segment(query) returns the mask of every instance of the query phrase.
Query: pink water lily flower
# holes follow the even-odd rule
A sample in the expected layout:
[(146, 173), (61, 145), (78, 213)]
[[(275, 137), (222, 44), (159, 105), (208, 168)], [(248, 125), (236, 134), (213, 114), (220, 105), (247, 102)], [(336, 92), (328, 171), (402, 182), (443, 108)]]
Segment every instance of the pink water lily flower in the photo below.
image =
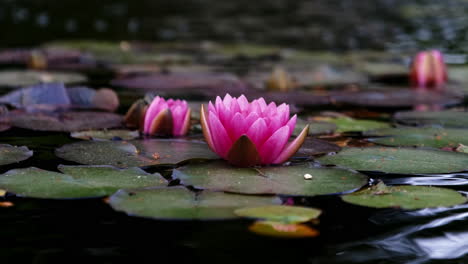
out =
[(204, 135), (207, 142), (211, 149), (221, 157), (234, 165), (246, 167), (261, 164), (279, 164), (285, 162), (297, 151), (304, 141), (308, 133), (308, 126), (305, 127), (297, 138), (293, 142), (287, 143), (294, 130), (296, 123), (296, 115), (290, 118), (289, 104), (282, 104), (278, 106), (274, 103), (267, 104), (263, 98), (257, 99), (249, 103), (244, 94), (238, 98), (234, 98), (227, 94), (222, 101), (221, 97), (217, 97), (214, 106), (210, 100), (207, 113), (202, 105), (201, 113), (201, 122)]
[(443, 90), (444, 86), (447, 81), (447, 71), (446, 66), (444, 62), (443, 56), (441, 52), (436, 50), (427, 51), (419, 52), (414, 59), (411, 68), (410, 77), (413, 87), (417, 89)]
[(167, 102), (164, 98), (157, 96), (153, 100), (146, 111), (144, 119), (144, 124), (143, 131), (145, 134), (152, 135), (160, 134), (178, 136), (183, 136), (188, 132), (190, 125), (190, 108), (185, 100), (178, 100), (168, 99)]

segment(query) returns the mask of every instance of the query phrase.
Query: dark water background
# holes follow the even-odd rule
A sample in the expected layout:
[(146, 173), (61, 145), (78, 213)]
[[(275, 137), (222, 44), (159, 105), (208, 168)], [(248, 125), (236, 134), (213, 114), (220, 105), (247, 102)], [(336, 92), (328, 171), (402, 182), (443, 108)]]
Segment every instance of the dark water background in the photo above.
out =
[[(343, 203), (336, 195), (297, 200), (301, 204), (319, 207), (324, 211), (319, 228), (321, 235), (315, 239), (287, 240), (260, 237), (247, 232), (249, 221), (205, 222), (172, 222), (133, 218), (114, 211), (99, 199), (63, 201), (46, 201), (34, 199), (9, 198), (16, 206), (0, 209), (0, 263), (276, 263), (467, 263), (468, 243), (467, 223), (468, 205), (462, 205), (447, 209), (427, 209), (415, 211), (405, 211), (394, 209), (375, 210)], [(34, 46), (47, 41), (69, 39), (178, 41), (213, 40), (227, 42), (251, 42), (314, 49), (324, 49), (337, 51), (357, 49), (412, 50), (434, 47), (453, 52), (466, 52), (468, 39), (468, 0), (422, 0), (416, 1), (394, 0), (239, 0), (235, 1), (181, 0), (162, 1), (82, 0), (0, 0), (0, 47)], [(2, 143), (28, 145), (35, 153), (34, 157), (21, 163), (21, 167), (35, 166), (55, 171), (57, 164), (71, 164), (52, 155), (54, 148), (73, 141), (65, 133), (39, 133), (15, 129), (2, 134)], [(442, 186), (468, 192), (468, 174), (408, 177), (391, 175), (369, 175), (391, 184), (416, 184)], [(16, 166), (2, 166), (0, 173), (10, 169)]]
[(463, 0), (415, 0), (411, 1), (399, 0), (258, 0), (215, 1), (209, 0), (137, 0), (133, 1), (125, 0), (0, 0), (0, 46), (32, 45), (52, 40), (73, 39), (126, 40), (156, 40), (173, 41), (213, 40), (231, 42), (253, 42), (314, 49), (346, 50), (351, 49), (383, 49), (414, 50), (424, 48), (435, 47), (455, 52), (464, 51), (468, 40), (468, 25), (467, 20), (468, 2)]

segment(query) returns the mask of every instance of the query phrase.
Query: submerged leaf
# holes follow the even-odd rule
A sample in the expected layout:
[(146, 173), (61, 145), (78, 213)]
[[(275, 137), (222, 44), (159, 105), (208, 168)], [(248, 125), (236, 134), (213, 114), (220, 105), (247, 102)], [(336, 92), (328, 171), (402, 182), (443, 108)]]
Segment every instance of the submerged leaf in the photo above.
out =
[(313, 228), (303, 224), (288, 224), (280, 222), (268, 221), (258, 221), (254, 223), (249, 227), (250, 231), (256, 234), (265, 236), (283, 238), (306, 238), (315, 237), (319, 235), (319, 231)]

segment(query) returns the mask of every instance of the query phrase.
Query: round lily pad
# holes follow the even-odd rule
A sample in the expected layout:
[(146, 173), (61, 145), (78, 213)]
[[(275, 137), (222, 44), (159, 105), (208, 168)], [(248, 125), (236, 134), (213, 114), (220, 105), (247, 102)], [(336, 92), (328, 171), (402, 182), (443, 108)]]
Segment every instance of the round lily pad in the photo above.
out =
[(22, 161), (27, 159), (33, 156), (33, 151), (29, 150), (26, 146), (20, 146), (20, 147), (8, 145), (9, 144), (0, 144), (0, 165), (5, 165), (14, 163)]
[(254, 233), (260, 235), (272, 237), (285, 238), (306, 238), (315, 237), (319, 235), (319, 231), (313, 228), (303, 224), (288, 224), (280, 222), (268, 221), (258, 221), (249, 226), (249, 230)]
[(242, 217), (255, 218), (284, 223), (299, 223), (306, 222), (318, 218), (321, 213), (321, 210), (313, 208), (302, 207), (296, 206), (274, 205), (269, 206), (253, 207), (243, 208), (235, 210), (235, 214)]
[(332, 123), (337, 126), (336, 132), (340, 133), (345, 132), (359, 132), (374, 129), (385, 128), (390, 127), (390, 124), (385, 122), (371, 120), (357, 119), (350, 118), (346, 117), (340, 117), (336, 118), (331, 118), (326, 121)]
[(0, 188), (21, 196), (38, 198), (59, 199), (74, 198), (97, 197), (107, 196), (112, 194), (122, 188), (134, 188), (154, 186), (166, 186), (168, 182), (157, 173), (150, 174), (138, 168), (119, 169), (111, 166), (65, 166), (61, 165), (58, 169), (64, 173), (48, 171), (32, 167), (28, 168), (11, 170), (0, 176)]
[(179, 140), (149, 139), (145, 140), (119, 141), (85, 141), (68, 144), (61, 147), (56, 150), (56, 155), (61, 158), (82, 164), (95, 165), (112, 165), (118, 167), (135, 167), (165, 164), (174, 164), (191, 159), (214, 159), (218, 158), (209, 148), (205, 143), (197, 141)]
[(107, 129), (122, 126), (122, 116), (113, 113), (97, 112), (72, 112), (50, 113), (44, 113), (38, 112), (30, 113), (19, 111), (13, 111), (8, 114), (12, 125), (16, 127), (41, 131), (51, 131), (70, 132), (94, 129)]
[(86, 131), (76, 132), (71, 133), (71, 137), (76, 138), (87, 140), (112, 140), (116, 139), (123, 140), (129, 140), (133, 139), (138, 138), (140, 134), (139, 133), (138, 131), (122, 130), (90, 130)]
[(279, 167), (249, 168), (243, 168), (233, 167), (222, 161), (205, 163), (191, 164), (173, 170), (173, 177), (181, 180), (183, 184), (203, 189), (220, 190), (236, 193), (255, 194), (279, 194), (308, 196), (332, 194), (350, 191), (360, 188), (367, 183), (367, 177), (363, 175), (349, 170), (334, 168), (318, 168), (309, 163), (300, 165)]
[(366, 148), (345, 148), (336, 154), (324, 156), (317, 159), (320, 163), (330, 165), (337, 165), (357, 170), (366, 171), (380, 171), (388, 173), (418, 174), (425, 173), (446, 173), (463, 171), (468, 169), (468, 154), (431, 149), (404, 148), (384, 147), (368, 147)]
[(87, 78), (81, 74), (73, 73), (44, 72), (38, 71), (20, 71), (17, 70), (13, 71), (0, 71), (0, 86), (7, 87), (17, 87), (28, 86), (43, 83), (58, 82), (68, 84), (75, 83), (79, 83), (86, 82)]
[(383, 136), (385, 137), (373, 138), (369, 140), (382, 145), (395, 146), (410, 146), (442, 148), (443, 147), (456, 147), (460, 144), (468, 144), (468, 130), (464, 129), (453, 129), (431, 128), (422, 128), (404, 127), (406, 128), (398, 127), (400, 128), (379, 129), (381, 130), (369, 131), (364, 134), (371, 136)]
[(466, 202), (466, 197), (453, 190), (444, 188), (423, 186), (386, 186), (381, 183), (380, 184), (367, 188), (358, 192), (342, 196), (343, 201), (357, 205), (378, 208), (389, 208), (416, 209), (435, 207), (449, 207)]
[(421, 112), (411, 111), (409, 112), (399, 112), (395, 114), (394, 119), (399, 123), (409, 125), (439, 126), (450, 128), (468, 128), (468, 112), (447, 111), (425, 112)]
[(252, 196), (246, 195), (230, 194), (219, 192), (204, 191), (198, 194), (190, 191), (182, 187), (170, 187), (168, 188), (153, 188), (129, 190), (121, 190), (111, 196), (109, 201), (111, 206), (118, 211), (122, 211), (130, 215), (144, 217), (159, 219), (184, 220), (208, 220), (238, 218), (234, 213), (235, 210), (243, 207), (276, 204), (281, 203), (279, 198), (272, 196)]

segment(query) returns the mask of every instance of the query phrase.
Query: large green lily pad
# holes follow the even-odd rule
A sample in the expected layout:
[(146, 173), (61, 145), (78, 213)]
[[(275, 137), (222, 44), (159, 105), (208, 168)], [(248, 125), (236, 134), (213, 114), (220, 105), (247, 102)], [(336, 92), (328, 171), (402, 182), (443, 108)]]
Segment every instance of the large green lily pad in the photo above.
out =
[(166, 186), (168, 182), (157, 173), (150, 174), (138, 168), (119, 169), (111, 166), (65, 166), (61, 165), (58, 169), (64, 173), (48, 171), (32, 167), (28, 168), (11, 170), (0, 176), (0, 188), (21, 196), (39, 198), (59, 199), (74, 198), (97, 197), (107, 196), (112, 194), (122, 188), (134, 188), (154, 186)]
[(337, 165), (357, 170), (366, 171), (380, 171), (388, 173), (420, 174), (423, 173), (446, 173), (463, 171), (468, 169), (468, 154), (431, 149), (404, 148), (384, 147), (368, 147), (366, 148), (346, 148), (334, 155), (328, 155), (317, 159), (320, 163), (330, 165)]
[(385, 122), (371, 120), (355, 119), (347, 117), (339, 117), (337, 118), (331, 118), (327, 121), (334, 124), (337, 126), (336, 132), (342, 133), (343, 132), (359, 132), (373, 129), (386, 128), (390, 127), (390, 124)]
[(468, 112), (447, 111), (427, 112), (420, 112), (413, 111), (409, 112), (398, 112), (393, 118), (399, 123), (409, 125), (439, 126), (450, 128), (468, 128)]
[(276, 222), (289, 223), (299, 223), (306, 222), (319, 217), (321, 213), (321, 210), (313, 208), (304, 207), (296, 206), (274, 205), (267, 206), (253, 207), (243, 208), (235, 210), (235, 214), (242, 217), (262, 219)]
[(370, 139), (371, 141), (382, 145), (395, 146), (411, 146), (440, 148), (445, 147), (456, 147), (460, 144), (468, 144), (468, 129), (453, 129), (431, 128), (419, 128), (407, 127), (401, 128), (393, 128), (370, 131), (364, 133), (369, 136), (385, 136), (382, 137)]
[(67, 84), (87, 82), (87, 78), (81, 74), (73, 73), (46, 72), (36, 71), (21, 71), (15, 70), (13, 71), (0, 71), (0, 86), (9, 87), (18, 87), (29, 86), (37, 84), (42, 83), (58, 82)]
[(13, 146), (6, 144), (0, 144), (0, 165), (5, 165), (18, 162), (25, 160), (29, 158), (33, 155), (33, 151), (29, 150), (27, 147), (23, 146), (17, 147), (18, 146)]
[(89, 130), (87, 131), (75, 132), (71, 133), (71, 137), (76, 138), (88, 140), (111, 140), (116, 139), (129, 140), (133, 139), (138, 138), (140, 134), (139, 133), (138, 131), (122, 130)]
[(204, 191), (198, 194), (190, 191), (182, 187), (170, 187), (168, 188), (152, 188), (129, 190), (121, 190), (110, 197), (110, 204), (115, 210), (124, 212), (130, 215), (160, 219), (195, 220), (228, 219), (239, 217), (233, 213), (236, 209), (245, 207), (278, 204), (281, 200), (274, 196), (252, 196), (246, 195), (230, 194), (219, 192)]
[(343, 201), (353, 204), (376, 208), (386, 208), (395, 207), (405, 209), (417, 209), (433, 207), (449, 207), (466, 202), (466, 197), (455, 191), (450, 189), (424, 186), (385, 186), (382, 182), (380, 184), (367, 188), (358, 192), (342, 196)]
[(181, 180), (183, 184), (203, 189), (219, 190), (237, 193), (254, 194), (278, 194), (308, 196), (331, 194), (350, 191), (361, 187), (367, 183), (367, 177), (363, 175), (349, 170), (333, 168), (316, 168), (310, 163), (292, 166), (255, 168), (243, 168), (233, 167), (222, 161), (205, 163), (192, 164), (173, 170), (173, 177)]
[(208, 147), (205, 143), (197, 141), (179, 140), (148, 139), (146, 140), (118, 141), (85, 141), (68, 144), (56, 149), (56, 155), (61, 158), (82, 164), (95, 165), (110, 165), (118, 167), (136, 167), (165, 164), (174, 164), (191, 159), (215, 159), (217, 157)]

